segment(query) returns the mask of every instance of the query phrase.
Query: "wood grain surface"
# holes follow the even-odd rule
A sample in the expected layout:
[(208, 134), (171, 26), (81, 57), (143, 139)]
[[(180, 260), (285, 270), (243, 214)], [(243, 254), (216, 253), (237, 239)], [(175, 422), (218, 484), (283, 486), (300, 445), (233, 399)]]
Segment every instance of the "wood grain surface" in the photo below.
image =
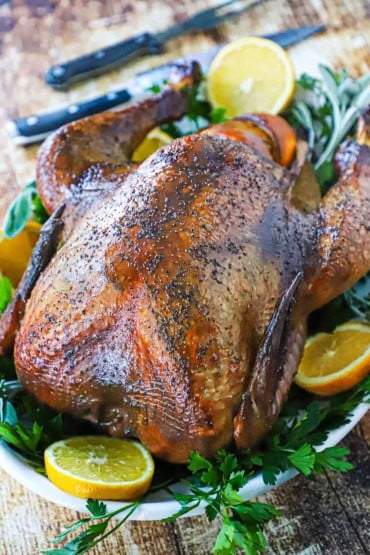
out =
[[(0, 219), (9, 202), (26, 181), (34, 176), (37, 147), (20, 148), (14, 146), (8, 136), (5, 124), (7, 119), (54, 107), (120, 86), (123, 80), (137, 71), (181, 55), (199, 51), (216, 43), (245, 35), (272, 32), (289, 27), (320, 23), (328, 25), (328, 32), (290, 49), (297, 70), (313, 70), (318, 62), (325, 61), (336, 67), (347, 66), (354, 76), (370, 71), (370, 0), (274, 0), (214, 31), (173, 40), (163, 55), (144, 59), (63, 93), (52, 91), (43, 82), (43, 73), (49, 65), (103, 46), (143, 30), (159, 30), (213, 4), (219, 0), (15, 0), (0, 0)], [(327, 474), (312, 481), (297, 478), (261, 498), (281, 509), (284, 515), (267, 525), (268, 554), (321, 555), (353, 555), (370, 553), (370, 419), (369, 414), (344, 442), (352, 450), (351, 459), (357, 467), (346, 475)], [(56, 506), (32, 494), (0, 471), (0, 555), (36, 555), (48, 547), (47, 540), (59, 533), (64, 525), (76, 521), (77, 513)], [(218, 522), (209, 524), (205, 517), (195, 517), (168, 524), (157, 522), (130, 522), (90, 554), (129, 555), (205, 555), (210, 553), (218, 530)]]

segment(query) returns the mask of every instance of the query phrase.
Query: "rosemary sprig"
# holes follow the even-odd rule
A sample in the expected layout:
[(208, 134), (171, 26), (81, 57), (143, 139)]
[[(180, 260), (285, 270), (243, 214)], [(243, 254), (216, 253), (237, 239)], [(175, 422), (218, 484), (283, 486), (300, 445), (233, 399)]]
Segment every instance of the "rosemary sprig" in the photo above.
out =
[(311, 158), (324, 193), (336, 178), (333, 163), (335, 153), (339, 145), (353, 130), (361, 112), (370, 102), (370, 74), (366, 75), (356, 80), (351, 78), (346, 70), (335, 72), (327, 66), (319, 65), (320, 79), (304, 74), (297, 81), (298, 91), (288, 111), (288, 118), (293, 126), (303, 128), (306, 132), (311, 154)]

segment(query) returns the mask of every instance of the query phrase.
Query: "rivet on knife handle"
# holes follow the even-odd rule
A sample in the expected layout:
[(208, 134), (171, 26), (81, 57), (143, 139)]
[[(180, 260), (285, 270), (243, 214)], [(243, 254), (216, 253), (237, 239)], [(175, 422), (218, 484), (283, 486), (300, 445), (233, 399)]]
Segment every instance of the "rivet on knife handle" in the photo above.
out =
[(64, 63), (52, 66), (45, 74), (45, 79), (48, 84), (54, 88), (59, 89), (65, 89), (75, 82), (98, 75), (136, 58), (146, 55), (160, 53), (162, 49), (162, 43), (155, 36), (148, 33), (144, 33), (132, 38), (128, 39), (107, 47)]

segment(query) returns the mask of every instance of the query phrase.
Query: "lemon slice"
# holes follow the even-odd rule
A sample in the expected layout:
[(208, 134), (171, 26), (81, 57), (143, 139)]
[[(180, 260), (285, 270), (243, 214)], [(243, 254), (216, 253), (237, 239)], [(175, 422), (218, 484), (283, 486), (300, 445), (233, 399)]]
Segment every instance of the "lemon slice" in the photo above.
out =
[(25, 229), (12, 239), (6, 238), (0, 229), (0, 271), (9, 278), (14, 286), (16, 286), (20, 280), (26, 268), (32, 252), (32, 250), (38, 239), (42, 225), (36, 222), (31, 221), (26, 224)]
[(207, 82), (208, 98), (213, 106), (225, 108), (229, 117), (233, 117), (250, 112), (266, 112), (272, 114), (277, 114), (286, 108), (294, 94), (295, 82), (294, 68), (287, 52), (274, 42), (269, 40), (257, 37), (246, 37), (232, 42), (223, 48), (214, 59), (210, 67)]
[(72, 437), (55, 443), (46, 448), (44, 459), (47, 476), (59, 488), (77, 497), (112, 500), (131, 500), (142, 496), (148, 489), (152, 481), (154, 470), (154, 463), (150, 452), (138, 441), (97, 436)]
[(132, 156), (132, 160), (135, 162), (141, 162), (147, 158), (157, 150), (162, 147), (170, 143), (174, 139), (170, 135), (161, 130), (156, 128), (149, 132), (149, 133), (143, 141), (138, 147), (135, 151)]
[(321, 395), (332, 395), (351, 388), (361, 382), (370, 371), (370, 326), (361, 322), (349, 322), (336, 328), (332, 334), (320, 333), (307, 340), (301, 362), (295, 380), (296, 384), (309, 391)]

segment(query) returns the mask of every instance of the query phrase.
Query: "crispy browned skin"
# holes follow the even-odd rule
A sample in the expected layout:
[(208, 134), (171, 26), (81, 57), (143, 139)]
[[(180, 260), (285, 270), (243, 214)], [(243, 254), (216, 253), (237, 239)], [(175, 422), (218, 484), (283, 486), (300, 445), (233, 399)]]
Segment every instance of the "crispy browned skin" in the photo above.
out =
[[(308, 213), (294, 206), (294, 180), (287, 170), (231, 137), (204, 133), (176, 140), (125, 176), (125, 180), (77, 220), (71, 234), (38, 281), (32, 293), (15, 344), (16, 367), (21, 382), (35, 397), (56, 409), (91, 421), (110, 435), (138, 437), (156, 455), (171, 462), (184, 462), (194, 448), (208, 457), (234, 440), (238, 447), (247, 447), (259, 441), (275, 421), (296, 371), (304, 341), (306, 317), (311, 310), (339, 294), (370, 268), (369, 149), (362, 146), (351, 159), (339, 184), (327, 195), (318, 211)], [(56, 167), (57, 198), (50, 188), (50, 206), (64, 195), (58, 187), (64, 178)], [(79, 141), (67, 147), (80, 153)], [(68, 169), (65, 184), (71, 178)]]
[(195, 62), (190, 65), (174, 65), (169, 78), (169, 85), (159, 94), (119, 111), (107, 112), (73, 122), (62, 127), (54, 133), (43, 143), (38, 154), (37, 183), (44, 206), (51, 213), (67, 200), (77, 205), (86, 194), (86, 187), (90, 193), (98, 193), (107, 186), (111, 189), (122, 182), (122, 174), (125, 175), (131, 165), (130, 160), (132, 154), (151, 129), (163, 123), (179, 119), (187, 110), (187, 95), (184, 89), (191, 87), (200, 80), (200, 67)]

